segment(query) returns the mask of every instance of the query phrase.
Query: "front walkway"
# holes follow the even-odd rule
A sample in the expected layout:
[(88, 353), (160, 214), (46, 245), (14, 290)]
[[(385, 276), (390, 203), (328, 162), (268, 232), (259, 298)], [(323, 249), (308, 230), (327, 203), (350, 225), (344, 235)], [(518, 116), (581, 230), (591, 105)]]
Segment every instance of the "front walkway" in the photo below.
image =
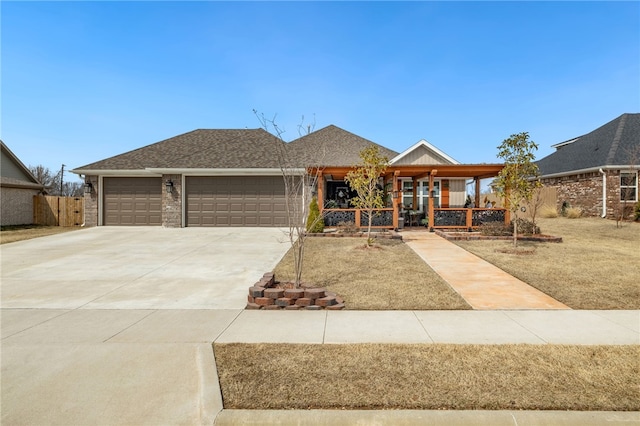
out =
[(570, 308), (538, 290), (447, 240), (427, 231), (405, 231), (402, 239), (436, 272), (475, 309), (479, 310), (524, 309), (570, 309)]

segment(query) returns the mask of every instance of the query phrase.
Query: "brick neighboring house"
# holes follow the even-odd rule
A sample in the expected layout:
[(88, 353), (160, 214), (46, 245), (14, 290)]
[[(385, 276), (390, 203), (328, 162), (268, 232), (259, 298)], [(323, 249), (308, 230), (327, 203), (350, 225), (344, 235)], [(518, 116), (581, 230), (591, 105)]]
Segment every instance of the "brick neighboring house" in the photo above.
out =
[(587, 134), (553, 145), (555, 152), (536, 162), (539, 168), (542, 183), (546, 187), (554, 187), (557, 191), (557, 207), (561, 210), (563, 203), (583, 209), (583, 214), (587, 216), (615, 217), (626, 203), (629, 212), (638, 200), (638, 171), (640, 167), (640, 113), (626, 113)]
[(0, 215), (0, 223), (2, 226), (9, 225), (24, 225), (33, 223), (33, 196), (43, 192), (45, 187), (40, 183), (37, 180), (29, 170), (1, 140), (0, 142), (1, 147), (0, 158), (0, 204), (1, 208)]

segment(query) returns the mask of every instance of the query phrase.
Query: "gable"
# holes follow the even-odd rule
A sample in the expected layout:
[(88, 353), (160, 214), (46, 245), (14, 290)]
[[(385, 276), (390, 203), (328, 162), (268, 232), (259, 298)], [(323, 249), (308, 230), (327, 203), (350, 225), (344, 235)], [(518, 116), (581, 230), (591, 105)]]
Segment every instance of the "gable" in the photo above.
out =
[(328, 126), (297, 139), (288, 144), (288, 148), (293, 156), (299, 160), (303, 166), (315, 165), (320, 166), (353, 166), (361, 161), (359, 154), (365, 148), (372, 145), (378, 147), (381, 155), (385, 156), (390, 159), (399, 154), (383, 146), (333, 125)]
[(0, 170), (3, 182), (11, 182), (15, 183), (20, 182), (42, 186), (28, 169), (2, 141), (1, 145), (0, 164)]
[(395, 165), (422, 165), (445, 164), (460, 164), (457, 161), (425, 140), (422, 140), (417, 143), (391, 160), (391, 163)]

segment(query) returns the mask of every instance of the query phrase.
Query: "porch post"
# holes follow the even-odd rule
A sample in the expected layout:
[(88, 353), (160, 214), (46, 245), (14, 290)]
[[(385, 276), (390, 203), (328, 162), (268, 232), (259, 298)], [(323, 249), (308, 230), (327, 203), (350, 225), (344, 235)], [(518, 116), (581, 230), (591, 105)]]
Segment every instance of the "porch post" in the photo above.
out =
[(417, 206), (418, 202), (417, 193), (418, 184), (417, 180), (414, 176), (412, 179), (412, 195), (413, 193), (412, 202), (412, 210), (418, 210)]
[(393, 226), (397, 231), (399, 224), (399, 206), (401, 198), (401, 195), (399, 191), (398, 184), (399, 171), (394, 171), (392, 178), (393, 181), (392, 186), (392, 197), (393, 219)]
[(475, 183), (475, 206), (476, 208), (480, 208), (481, 207), (480, 202), (480, 181), (479, 177), (474, 177)]
[(434, 175), (433, 171), (429, 173), (429, 184), (428, 205), (428, 225), (430, 232), (433, 228), (434, 224), (434, 206), (433, 202), (434, 202), (433, 198), (434, 184)]

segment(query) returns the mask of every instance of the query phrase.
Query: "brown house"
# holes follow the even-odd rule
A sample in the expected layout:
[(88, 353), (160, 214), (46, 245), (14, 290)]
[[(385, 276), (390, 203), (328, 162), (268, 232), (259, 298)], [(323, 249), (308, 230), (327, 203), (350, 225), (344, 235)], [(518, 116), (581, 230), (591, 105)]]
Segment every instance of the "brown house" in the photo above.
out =
[[(503, 165), (462, 165), (423, 139), (401, 154), (332, 125), (286, 144), (263, 129), (197, 130), (72, 170), (85, 178), (85, 222), (86, 226), (107, 225), (143, 225), (175, 227), (196, 226), (286, 226), (285, 197), (281, 168), (286, 159), (288, 169), (303, 175), (314, 165), (322, 174), (318, 187), (308, 190), (317, 194), (328, 225), (334, 225), (343, 218), (360, 224), (361, 212), (351, 208), (349, 200), (353, 195), (344, 181), (344, 174), (359, 161), (359, 151), (372, 144), (378, 146), (381, 153), (391, 159), (391, 164), (381, 182), (388, 194), (388, 207), (377, 214), (376, 225), (382, 228), (398, 228), (404, 222), (418, 224), (418, 219), (427, 218), (431, 227), (476, 227), (488, 214), (481, 209), (464, 209), (467, 180), (475, 180), (478, 195), (480, 179), (496, 176)], [(492, 216), (499, 215), (499, 220), (507, 220), (503, 210), (493, 209)]]
[(556, 188), (558, 209), (564, 206), (580, 207), (586, 216), (616, 217), (626, 207), (627, 215), (638, 200), (638, 171), (640, 167), (640, 113), (626, 113), (587, 134), (554, 145), (557, 151), (536, 162), (539, 168), (543, 186)]

